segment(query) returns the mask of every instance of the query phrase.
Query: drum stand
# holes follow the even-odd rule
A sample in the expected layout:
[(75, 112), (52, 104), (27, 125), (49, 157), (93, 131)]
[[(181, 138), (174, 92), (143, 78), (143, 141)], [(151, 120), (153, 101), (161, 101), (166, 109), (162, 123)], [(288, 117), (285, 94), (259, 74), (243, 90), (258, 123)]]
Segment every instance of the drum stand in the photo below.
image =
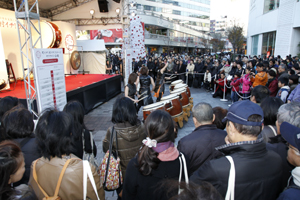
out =
[(184, 113), (183, 112), (177, 116), (173, 117), (173, 119), (177, 124), (178, 122), (179, 128), (182, 128), (183, 127)]

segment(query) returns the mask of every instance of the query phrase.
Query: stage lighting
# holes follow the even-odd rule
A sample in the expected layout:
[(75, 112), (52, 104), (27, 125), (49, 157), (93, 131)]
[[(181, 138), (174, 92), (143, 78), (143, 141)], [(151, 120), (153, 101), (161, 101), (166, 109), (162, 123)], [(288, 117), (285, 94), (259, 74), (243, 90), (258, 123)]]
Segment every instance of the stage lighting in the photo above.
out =
[(92, 9), (91, 8), (90, 13), (92, 17), (93, 18), (95, 11), (96, 10)]
[(120, 12), (120, 8), (118, 8), (115, 10), (118, 15)]
[(135, 17), (133, 16), (137, 15), (133, 12), (131, 14), (131, 16)]

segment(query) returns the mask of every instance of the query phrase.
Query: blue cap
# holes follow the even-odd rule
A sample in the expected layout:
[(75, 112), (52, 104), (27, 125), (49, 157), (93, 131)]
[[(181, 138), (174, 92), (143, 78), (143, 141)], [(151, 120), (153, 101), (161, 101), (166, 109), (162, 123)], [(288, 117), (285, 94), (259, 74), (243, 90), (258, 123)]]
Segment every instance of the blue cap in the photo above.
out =
[(280, 127), (280, 132), (283, 138), (290, 144), (296, 148), (300, 151), (300, 128), (297, 127), (286, 122), (283, 122)]
[[(263, 121), (264, 117), (263, 111), (260, 106), (248, 100), (241, 100), (243, 101), (239, 101), (232, 104), (228, 110), (227, 116), (222, 120), (222, 122), (226, 122), (228, 120), (235, 123), (243, 125), (252, 126), (262, 126)], [(262, 119), (260, 122), (256, 122), (248, 121), (248, 118), (252, 115), (259, 115), (263, 118)]]

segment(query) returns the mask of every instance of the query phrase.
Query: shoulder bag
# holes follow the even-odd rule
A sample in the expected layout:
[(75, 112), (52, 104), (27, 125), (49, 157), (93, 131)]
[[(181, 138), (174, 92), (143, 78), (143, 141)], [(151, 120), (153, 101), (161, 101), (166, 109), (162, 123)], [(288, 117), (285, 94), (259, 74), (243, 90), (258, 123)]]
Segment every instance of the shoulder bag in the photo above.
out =
[[(180, 152), (179, 158), (180, 164), (180, 169), (179, 180), (179, 185), (181, 182), (182, 172), (182, 164), (183, 166), (184, 173), (185, 179), (185, 181), (188, 186), (189, 182), (188, 174), (187, 170), (186, 161), (184, 155)], [(179, 186), (178, 191), (178, 195), (179, 194), (184, 190), (180, 188), (180, 185)]]
[(87, 178), (88, 176), (91, 183), (98, 200), (100, 200), (99, 196), (98, 195), (97, 188), (95, 182), (90, 166), (89, 162), (85, 160), (83, 160), (83, 200), (86, 200), (87, 190)]
[[(112, 129), (110, 139), (109, 149), (106, 153), (99, 168), (98, 173), (100, 175), (100, 179), (103, 186), (104, 190), (109, 191), (115, 190), (119, 188), (123, 183), (123, 179), (121, 171), (120, 163), (120, 159), (118, 155), (118, 142), (116, 130), (115, 132), (113, 126)], [(116, 150), (112, 150), (114, 135), (116, 139)]]
[(231, 156), (226, 156), (226, 157), (230, 163), (231, 166), (230, 169), (228, 181), (228, 186), (226, 195), (225, 200), (234, 200), (235, 181), (235, 178), (236, 174), (234, 162)]
[(84, 128), (82, 134), (83, 150), (83, 159), (81, 160), (86, 160), (88, 161), (96, 167), (96, 169), (98, 168), (98, 164), (97, 163), (94, 155), (94, 151), (93, 136), (91, 131), (89, 131), (90, 137), (91, 146), (92, 150), (92, 153), (87, 153), (85, 150), (85, 140), (84, 138), (85, 130)]

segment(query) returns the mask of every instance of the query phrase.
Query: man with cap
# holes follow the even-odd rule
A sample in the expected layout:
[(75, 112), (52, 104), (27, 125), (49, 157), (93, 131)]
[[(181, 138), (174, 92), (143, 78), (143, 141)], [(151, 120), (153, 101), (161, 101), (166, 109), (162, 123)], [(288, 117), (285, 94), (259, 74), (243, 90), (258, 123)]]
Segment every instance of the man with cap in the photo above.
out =
[(300, 197), (300, 128), (297, 127), (290, 124), (286, 122), (283, 122), (280, 127), (280, 134), (281, 132), (283, 138), (288, 142), (289, 146), (288, 154), (287, 159), (289, 163), (295, 166), (295, 167), (292, 171), (292, 176), (289, 180), (287, 187), (287, 189), (283, 192), (281, 194), (278, 199), (279, 200), (298, 200)]
[[(216, 149), (226, 155), (217, 159), (211, 160), (207, 162), (203, 165), (191, 176), (190, 181), (197, 183), (204, 181), (210, 182), (218, 191), (225, 198), (228, 189), (229, 171), (234, 168), (235, 179), (234, 196), (234, 200), (273, 200), (278, 197), (281, 180), (282, 166), (280, 156), (274, 152), (266, 150), (266, 145), (262, 138), (258, 137), (262, 129), (264, 116), (263, 118), (263, 110), (256, 104), (250, 101), (239, 101), (231, 105), (226, 116), (223, 121), (226, 122), (226, 132), (227, 130), (226, 144), (218, 147)], [(228, 156), (232, 158), (234, 165), (230, 164)]]

